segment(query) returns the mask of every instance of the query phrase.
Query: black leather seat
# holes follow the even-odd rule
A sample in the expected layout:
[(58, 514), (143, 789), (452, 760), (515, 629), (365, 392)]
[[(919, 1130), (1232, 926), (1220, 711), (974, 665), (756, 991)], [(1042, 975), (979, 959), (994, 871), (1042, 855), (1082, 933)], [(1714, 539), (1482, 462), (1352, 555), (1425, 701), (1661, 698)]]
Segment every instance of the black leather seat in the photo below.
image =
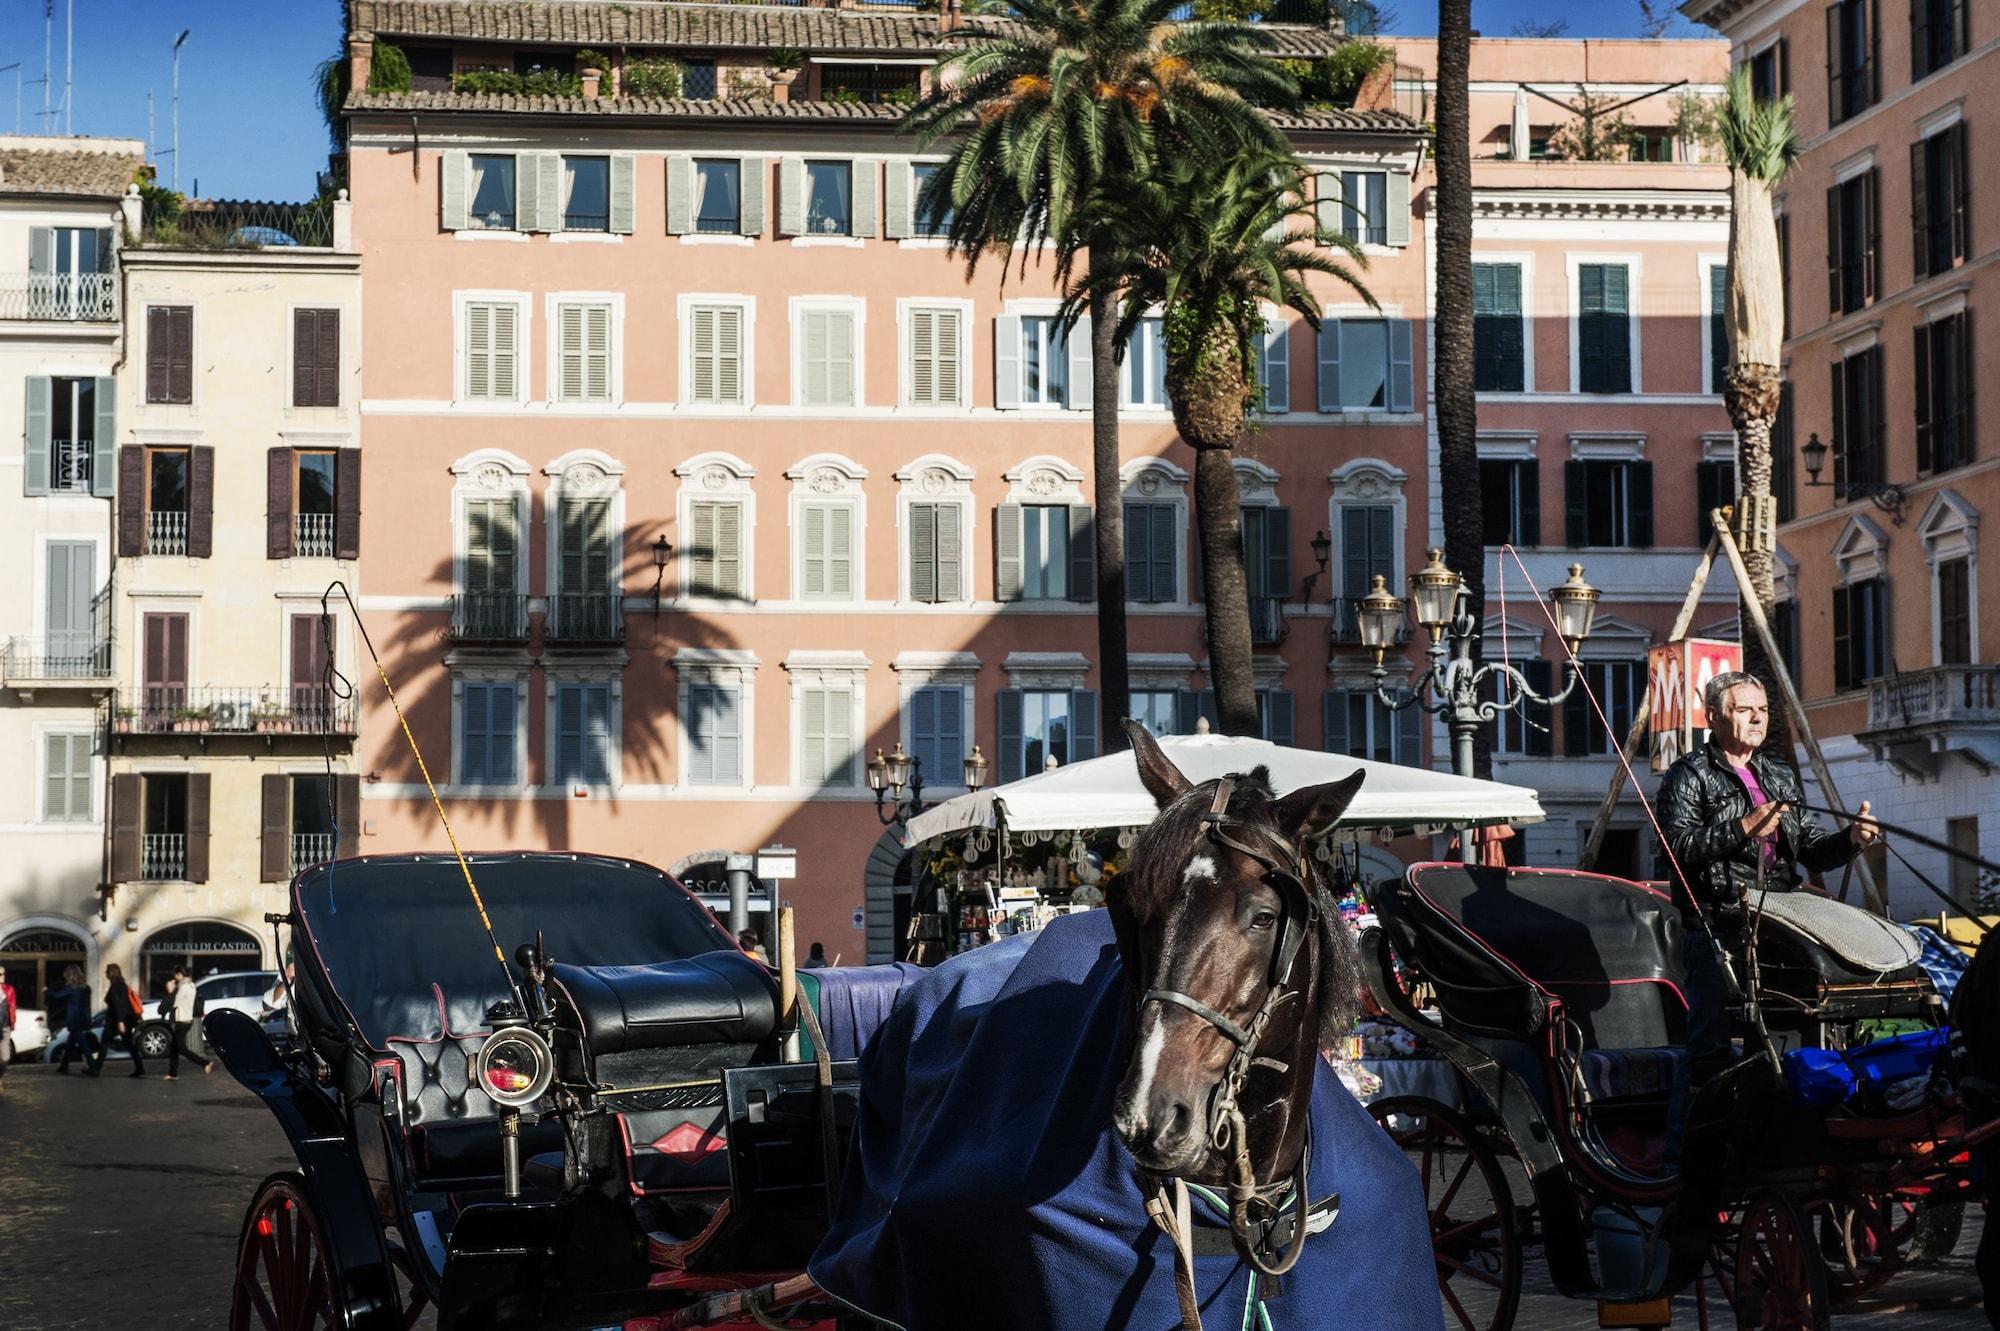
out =
[(601, 966), (553, 965), (551, 973), (571, 1008), (562, 1020), (577, 1022), (585, 1046), (596, 1056), (693, 1045), (753, 1045), (770, 1037), (778, 1026), (778, 989), (768, 969), (740, 951), (718, 950), (682, 960), (645, 965)]

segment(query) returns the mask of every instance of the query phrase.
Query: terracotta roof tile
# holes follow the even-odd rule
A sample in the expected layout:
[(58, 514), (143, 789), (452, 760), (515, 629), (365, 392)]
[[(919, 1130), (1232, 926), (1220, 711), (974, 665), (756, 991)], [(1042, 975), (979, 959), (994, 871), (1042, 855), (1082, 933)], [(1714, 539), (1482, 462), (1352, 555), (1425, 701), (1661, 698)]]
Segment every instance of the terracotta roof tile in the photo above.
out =
[(28, 149), (0, 148), (0, 193), (60, 195), (121, 198), (143, 164), (141, 157), (111, 152), (32, 148)]

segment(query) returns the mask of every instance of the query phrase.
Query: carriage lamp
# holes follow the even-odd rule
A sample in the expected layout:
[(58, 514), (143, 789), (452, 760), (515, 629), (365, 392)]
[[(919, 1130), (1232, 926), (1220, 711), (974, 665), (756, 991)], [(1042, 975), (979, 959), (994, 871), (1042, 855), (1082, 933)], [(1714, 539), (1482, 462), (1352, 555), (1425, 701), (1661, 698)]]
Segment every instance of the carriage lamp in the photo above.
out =
[(1865, 498), (1890, 516), (1894, 524), (1900, 527), (1903, 523), (1902, 511), (1906, 498), (1904, 489), (1899, 485), (1867, 481), (1842, 481), (1823, 482), (1820, 478), (1830, 448), (1814, 431), (1800, 448), (1800, 454), (1807, 476), (1807, 486), (1811, 488), (1832, 488), (1837, 502)]
[(977, 791), (983, 788), (989, 764), (983, 756), (979, 746), (975, 744), (970, 753), (963, 761), (963, 771), (964, 785), (968, 791)]
[(1550, 598), (1555, 601), (1559, 630), (1571, 654), (1576, 653), (1588, 638), (1593, 624), (1600, 592), (1584, 580), (1582, 564), (1570, 564), (1568, 579), (1550, 590)]
[(656, 572), (655, 586), (653, 590), (653, 616), (657, 620), (661, 608), (663, 577), (674, 547), (662, 533), (651, 546)]
[(553, 1076), (553, 1058), (548, 1045), (541, 1035), (528, 1027), (510, 1026), (498, 1030), (483, 1043), (474, 1061), (474, 1076), (477, 1083), (490, 1098), (503, 1107), (517, 1109), (538, 1099), (547, 1091)]
[(1430, 634), (1434, 643), (1440, 641), (1452, 621), (1462, 583), (1459, 575), (1444, 564), (1441, 549), (1433, 547), (1427, 551), (1428, 561), (1425, 567), (1410, 576), (1409, 582), (1417, 620)]
[(1362, 645), (1373, 652), (1376, 669), (1382, 669), (1385, 654), (1394, 644), (1404, 618), (1405, 602), (1387, 589), (1385, 576), (1378, 574), (1373, 576), (1370, 592), (1355, 603)]

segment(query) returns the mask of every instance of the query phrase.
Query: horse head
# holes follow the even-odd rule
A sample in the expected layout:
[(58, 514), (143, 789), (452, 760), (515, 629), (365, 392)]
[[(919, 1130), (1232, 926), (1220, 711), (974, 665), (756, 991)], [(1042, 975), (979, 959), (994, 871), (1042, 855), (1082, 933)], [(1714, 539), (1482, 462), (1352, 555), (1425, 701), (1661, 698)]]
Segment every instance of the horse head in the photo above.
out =
[(1226, 1182), (1232, 1159), (1221, 1149), (1234, 1111), (1235, 1153), (1254, 1148), (1261, 1182), (1287, 1174), (1301, 1149), (1313, 1063), (1321, 1040), (1351, 1026), (1359, 974), (1352, 944), (1309, 854), (1310, 842), (1333, 826), (1360, 788), (1362, 774), (1276, 797), (1265, 769), (1194, 786), (1142, 727), (1127, 722), (1141, 780), (1159, 807), (1159, 816), (1138, 835), (1127, 871), (1114, 879), (1106, 898), (1138, 1010), (1131, 1057), (1114, 1099), (1114, 1127), (1143, 1168), (1158, 1174)]

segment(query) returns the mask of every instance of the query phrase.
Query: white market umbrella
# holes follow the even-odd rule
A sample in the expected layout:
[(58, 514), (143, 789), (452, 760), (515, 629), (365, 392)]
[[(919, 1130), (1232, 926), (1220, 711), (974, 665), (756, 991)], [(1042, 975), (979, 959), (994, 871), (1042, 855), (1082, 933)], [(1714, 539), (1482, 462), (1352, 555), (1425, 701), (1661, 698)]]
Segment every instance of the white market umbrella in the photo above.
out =
[[(1192, 783), (1266, 767), (1278, 794), (1342, 779), (1360, 769), (1368, 774), (1359, 792), (1340, 820), (1337, 833), (1350, 839), (1363, 830), (1423, 835), (1466, 825), (1524, 825), (1544, 818), (1536, 792), (1522, 787), (1231, 736), (1196, 735), (1161, 738), (1158, 743)], [(962, 831), (997, 828), (1003, 820), (1008, 831), (1057, 831), (1145, 825), (1155, 817), (1156, 804), (1139, 779), (1134, 754), (1128, 749), (948, 800), (911, 819), (905, 827), (906, 846)]]

